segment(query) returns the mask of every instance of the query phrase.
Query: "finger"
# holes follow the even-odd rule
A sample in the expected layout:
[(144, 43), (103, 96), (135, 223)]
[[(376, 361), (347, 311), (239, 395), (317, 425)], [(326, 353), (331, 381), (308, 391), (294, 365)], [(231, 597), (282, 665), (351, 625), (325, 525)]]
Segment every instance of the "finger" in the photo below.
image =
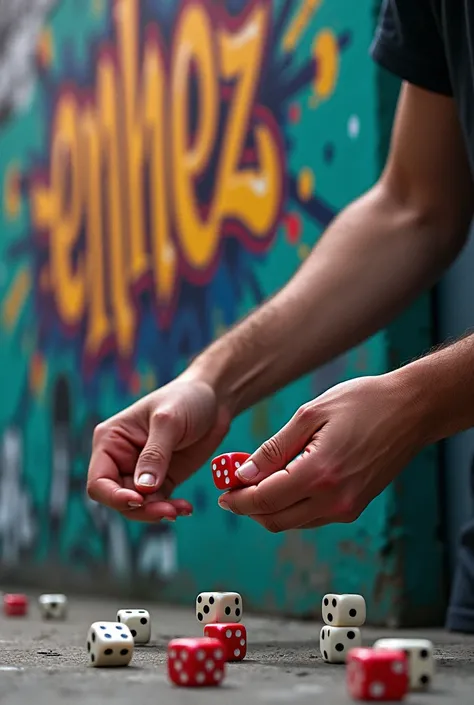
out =
[(237, 477), (246, 484), (257, 484), (270, 475), (281, 470), (298, 455), (302, 453), (306, 445), (311, 438), (323, 425), (322, 420), (318, 419), (318, 411), (312, 411), (313, 407), (305, 406), (300, 408), (290, 421), (276, 434), (261, 445), (236, 473)]
[(167, 520), (172, 522), (176, 521), (178, 514), (174, 506), (167, 501), (157, 501), (147, 504), (145, 504), (139, 508), (122, 512), (127, 518), (136, 521), (148, 522), (153, 523), (163, 520)]
[(333, 516), (328, 516), (326, 517), (311, 521), (302, 525), (298, 528), (302, 530), (307, 530), (319, 528), (333, 524), (346, 523), (348, 522), (341, 522), (339, 517)]
[(177, 514), (182, 516), (191, 515), (193, 512), (193, 505), (185, 499), (167, 499), (166, 497), (160, 496), (160, 492), (155, 494), (145, 496), (143, 506), (146, 506), (150, 504), (155, 504), (158, 502), (166, 502), (170, 505), (175, 508)]
[(170, 502), (177, 512), (178, 516), (190, 516), (194, 513), (194, 508), (192, 504), (188, 501), (183, 499), (171, 499)]
[[(163, 487), (160, 491), (150, 494), (145, 495), (142, 501), (142, 506), (146, 506), (151, 504), (160, 505), (160, 507), (156, 510), (158, 514), (166, 504), (167, 509), (164, 511), (164, 515), (169, 516), (190, 516), (193, 512), (193, 506), (189, 501), (180, 498), (176, 499), (171, 499)], [(133, 478), (129, 476), (125, 476), (123, 479), (123, 484), (126, 489), (133, 487)], [(175, 509), (175, 511), (169, 510), (169, 506)]]
[[(168, 477), (160, 490), (151, 494), (146, 494), (143, 498), (141, 505), (145, 506), (151, 504), (161, 503), (161, 507), (165, 503), (175, 508), (176, 512), (174, 513), (171, 511), (164, 513), (170, 515), (185, 516), (189, 516), (193, 514), (194, 508), (190, 502), (181, 498), (174, 499), (169, 497), (173, 488), (172, 483), (168, 483)], [(123, 479), (123, 484), (126, 489), (133, 488), (134, 484), (132, 476), (125, 476)]]
[(134, 475), (135, 486), (140, 492), (153, 493), (161, 486), (166, 476), (173, 452), (179, 439), (180, 431), (176, 416), (166, 411), (156, 411), (151, 416), (147, 441), (139, 456)]
[(340, 491), (336, 491), (335, 498), (332, 502), (328, 502), (328, 506), (335, 507), (339, 504), (339, 507), (344, 506), (343, 510), (338, 512), (328, 512), (324, 515), (320, 517), (314, 516), (314, 519), (299, 528), (306, 529), (310, 529), (319, 528), (331, 524), (346, 524), (355, 522), (366, 508), (386, 487), (388, 483), (386, 475), (377, 478), (371, 483), (364, 487), (360, 488), (358, 495), (348, 500), (341, 502), (341, 495)]
[(305, 474), (292, 472), (285, 468), (262, 480), (259, 484), (242, 489), (233, 490), (222, 495), (218, 501), (220, 507), (241, 515), (264, 515), (276, 513), (293, 505), (309, 496), (306, 489), (308, 482)]
[(231, 490), (220, 497), (218, 501), (221, 508), (230, 510), (237, 514), (252, 515), (275, 513), (289, 507), (306, 498), (312, 497), (314, 518), (323, 517), (328, 514), (337, 513), (340, 502), (341, 487), (331, 464), (327, 460), (327, 452), (323, 446), (323, 442), (327, 436), (323, 430), (316, 435), (307, 446), (304, 454), (294, 460), (285, 468), (263, 479), (259, 484), (242, 489)]
[[(159, 502), (166, 502), (175, 507), (176, 511), (179, 516), (188, 516), (192, 514), (194, 510), (193, 505), (187, 500), (179, 498), (178, 499), (170, 498), (171, 493), (174, 488), (173, 483), (167, 478), (163, 484), (162, 488), (158, 491), (151, 494), (146, 494), (143, 499), (142, 504), (146, 505)], [(134, 482), (132, 476), (125, 476), (123, 479), (123, 484), (126, 489), (134, 487)]]
[(214, 425), (210, 431), (201, 439), (189, 446), (181, 449), (174, 453), (169, 467), (169, 471), (161, 489), (166, 490), (170, 494), (178, 486), (208, 462), (212, 454), (219, 445), (228, 429), (227, 417), (227, 413), (219, 411)]
[(145, 522), (155, 523), (163, 520), (167, 520), (173, 522), (179, 517), (191, 516), (193, 506), (184, 500), (173, 500), (165, 501), (164, 500), (145, 503), (141, 508), (121, 512), (125, 517), (131, 520)]
[(251, 518), (272, 533), (277, 533), (299, 528), (305, 525), (309, 516), (311, 516), (311, 499), (305, 499), (286, 509), (272, 514), (260, 515), (250, 515)]
[(101, 450), (92, 454), (88, 474), (87, 491), (90, 498), (114, 509), (121, 511), (130, 507), (141, 506), (143, 503), (143, 496), (134, 489), (122, 487), (118, 470), (114, 461), (105, 451)]

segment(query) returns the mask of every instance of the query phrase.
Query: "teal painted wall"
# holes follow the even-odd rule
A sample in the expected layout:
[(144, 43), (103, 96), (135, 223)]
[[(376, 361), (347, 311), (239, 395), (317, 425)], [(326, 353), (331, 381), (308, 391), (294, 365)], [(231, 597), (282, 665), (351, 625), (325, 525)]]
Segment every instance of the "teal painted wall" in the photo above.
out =
[[(3, 396), (0, 409), (0, 554), (4, 576), (40, 584), (50, 581), (90, 590), (113, 589), (189, 602), (197, 591), (221, 587), (240, 591), (252, 608), (301, 615), (318, 614), (321, 595), (328, 590), (361, 592), (367, 596), (371, 622), (416, 621), (417, 598), (412, 588), (417, 555), (403, 539), (416, 527), (409, 500), (401, 504), (397, 485), (378, 498), (354, 525), (274, 536), (249, 521), (219, 510), (209, 471), (205, 467), (182, 491), (196, 505), (196, 516), (173, 525), (135, 526), (84, 498), (84, 487), (93, 425), (174, 376), (204, 346), (286, 282), (336, 213), (374, 183), (380, 170), (389, 112), (380, 108), (386, 81), (367, 55), (375, 23), (374, 0), (360, 0), (346, 13), (346, 0), (303, 1), (229, 0), (218, 4), (209, 0), (82, 0), (62, 0), (45, 18), (31, 66), (32, 90), (16, 103), (0, 127), (0, 296), (2, 300), (0, 362)], [(299, 405), (335, 383), (358, 375), (382, 373), (389, 367), (393, 345), (407, 331), (402, 320), (400, 328), (386, 331), (238, 418), (221, 449), (252, 450), (287, 421)], [(188, 150), (201, 129), (195, 116), (205, 109), (219, 116), (218, 127), (203, 155), (198, 184), (192, 183), (192, 196), (204, 207), (219, 203), (215, 164), (234, 147), (229, 128), (239, 108), (248, 116), (238, 129), (237, 170), (244, 179), (244, 195), (231, 213), (221, 204), (221, 216), (210, 233), (210, 250), (191, 240), (190, 201), (179, 199), (172, 176), (183, 166), (167, 152), (182, 111), (191, 116)], [(191, 12), (203, 25), (187, 37), (198, 53), (211, 46), (211, 62), (196, 81), (191, 72), (178, 90), (180, 73), (178, 29)], [(431, 536), (431, 583), (424, 595), (428, 622), (439, 609), (440, 560)], [(237, 72), (233, 86), (226, 79), (222, 46), (226, 36)], [(437, 521), (437, 499), (432, 494), (427, 499), (424, 542)], [(126, 128), (127, 114), (147, 148), (140, 148)], [(429, 325), (429, 312), (416, 309), (415, 328)], [(153, 217), (167, 211), (169, 227), (153, 228)], [(269, 142), (268, 156), (257, 148), (262, 129)], [(246, 88), (250, 73), (262, 78), (253, 91)], [(432, 457), (420, 460), (424, 474), (430, 472)], [(116, 183), (118, 196), (113, 200), (105, 186)], [(154, 178), (149, 164), (156, 164), (164, 180)], [(216, 95), (206, 103), (202, 95), (206, 86)], [(247, 203), (258, 196), (260, 204), (249, 213)], [(224, 184), (225, 195), (234, 193), (230, 177)], [(415, 354), (426, 344), (426, 337), (415, 342)], [(115, 224), (106, 221), (114, 212), (120, 216)], [(143, 233), (143, 247), (132, 250)], [(123, 59), (132, 60), (128, 74)]]

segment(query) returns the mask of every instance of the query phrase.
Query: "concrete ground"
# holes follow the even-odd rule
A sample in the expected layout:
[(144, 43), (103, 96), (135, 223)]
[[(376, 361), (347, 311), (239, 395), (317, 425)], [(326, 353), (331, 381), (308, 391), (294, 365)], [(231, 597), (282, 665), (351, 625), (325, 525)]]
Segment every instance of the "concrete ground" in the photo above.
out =
[[(318, 654), (319, 624), (245, 616), (249, 640), (248, 658), (242, 663), (229, 665), (225, 684), (221, 688), (194, 690), (178, 688), (168, 685), (165, 667), (166, 645), (171, 638), (178, 636), (201, 635), (202, 629), (195, 619), (193, 604), (186, 610), (147, 604), (125, 605), (114, 600), (107, 601), (70, 599), (70, 615), (65, 623), (42, 622), (33, 595), (30, 615), (26, 618), (0, 618), (0, 705), (84, 705), (105, 705), (110, 702), (119, 705), (162, 703), (166, 705), (203, 704), (225, 701), (226, 705), (272, 703), (343, 705), (352, 702), (345, 692), (344, 667), (324, 664)], [(88, 667), (84, 642), (88, 627), (95, 620), (114, 620), (117, 608), (135, 606), (150, 609), (153, 621), (152, 644), (136, 648), (132, 664), (124, 669), (95, 669)], [(438, 672), (432, 692), (410, 695), (406, 702), (410, 705), (474, 705), (474, 638), (426, 630), (416, 635), (431, 637), (435, 644)], [(364, 641), (368, 646), (377, 638), (388, 634), (378, 630), (364, 629)]]

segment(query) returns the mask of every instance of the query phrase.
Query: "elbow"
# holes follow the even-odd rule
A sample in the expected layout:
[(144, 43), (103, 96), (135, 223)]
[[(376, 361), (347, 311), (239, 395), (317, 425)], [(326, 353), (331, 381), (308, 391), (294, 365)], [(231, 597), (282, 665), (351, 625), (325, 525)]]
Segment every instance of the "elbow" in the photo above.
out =
[(433, 212), (425, 213), (420, 219), (420, 225), (426, 233), (431, 245), (435, 259), (439, 269), (443, 270), (450, 266), (459, 255), (463, 249), (468, 239), (472, 218), (472, 214), (467, 217), (460, 217), (459, 213), (455, 215), (434, 209)]
[(472, 202), (470, 198), (460, 202), (453, 199), (401, 199), (399, 194), (393, 192), (382, 179), (375, 187), (383, 201), (386, 209), (390, 210), (398, 221), (401, 228), (406, 232), (419, 236), (420, 245), (427, 253), (431, 252), (436, 268), (444, 269), (454, 261), (463, 249), (467, 241), (474, 211)]

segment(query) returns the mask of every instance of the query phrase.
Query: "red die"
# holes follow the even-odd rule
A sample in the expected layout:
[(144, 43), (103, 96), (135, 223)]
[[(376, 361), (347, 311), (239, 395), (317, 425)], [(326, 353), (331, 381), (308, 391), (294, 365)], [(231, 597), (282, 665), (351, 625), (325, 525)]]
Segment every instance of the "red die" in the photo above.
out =
[(26, 596), (22, 594), (5, 594), (3, 598), (3, 606), (5, 615), (10, 616), (26, 616), (28, 609), (28, 600)]
[(348, 690), (353, 699), (373, 701), (396, 701), (403, 700), (408, 690), (408, 663), (405, 653), (400, 650), (378, 650), (367, 648), (355, 648), (348, 652), (346, 674)]
[(219, 639), (224, 649), (226, 661), (240, 661), (245, 658), (247, 650), (247, 635), (245, 626), (239, 623), (227, 623), (211, 624), (204, 626), (204, 635), (208, 637)]
[(214, 482), (217, 488), (221, 490), (226, 490), (244, 486), (242, 482), (235, 476), (235, 472), (243, 465), (250, 456), (250, 454), (241, 452), (233, 452), (218, 456), (212, 460), (212, 470)]
[(224, 650), (220, 641), (216, 639), (201, 637), (203, 638), (181, 638), (172, 640), (168, 645), (168, 674), (171, 681), (180, 686), (215, 686), (221, 683), (225, 674), (225, 663)]

